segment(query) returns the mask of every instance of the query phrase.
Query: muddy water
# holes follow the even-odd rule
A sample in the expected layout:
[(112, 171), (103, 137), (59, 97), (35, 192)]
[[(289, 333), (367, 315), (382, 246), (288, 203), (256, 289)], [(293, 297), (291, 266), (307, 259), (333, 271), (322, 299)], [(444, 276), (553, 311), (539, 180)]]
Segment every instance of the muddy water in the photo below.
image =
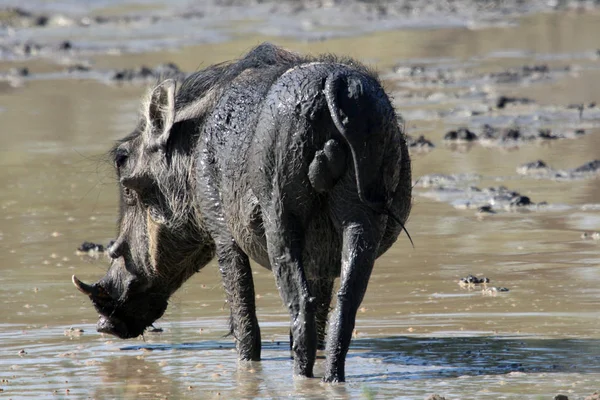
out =
[[(103, 155), (113, 142), (134, 127), (141, 86), (110, 86), (91, 80), (34, 80), (19, 88), (0, 87), (0, 117), (2, 121), (0, 164), (0, 387), (5, 398), (279, 398), (421, 398), (437, 392), (451, 399), (550, 398), (559, 392), (578, 399), (600, 389), (600, 241), (580, 239), (583, 232), (600, 231), (600, 186), (598, 178), (560, 181), (519, 177), (514, 170), (521, 163), (542, 159), (555, 168), (573, 168), (600, 156), (600, 131), (593, 119), (576, 120), (575, 113), (554, 113), (547, 108), (600, 100), (600, 63), (594, 55), (600, 35), (600, 14), (537, 14), (509, 27), (384, 32), (357, 38), (308, 43), (280, 42), (299, 51), (346, 53), (379, 66), (400, 110), (408, 117), (409, 134), (424, 134), (438, 146), (431, 152), (413, 155), (414, 178), (431, 173), (479, 173), (478, 187), (502, 184), (549, 206), (539, 211), (499, 213), (481, 218), (472, 210), (458, 209), (416, 187), (413, 211), (408, 226), (415, 243), (414, 250), (404, 236), (377, 264), (358, 321), (347, 364), (347, 384), (323, 386), (318, 379), (292, 380), (288, 344), (288, 320), (269, 271), (255, 269), (258, 311), (263, 335), (263, 362), (238, 364), (226, 327), (228, 314), (215, 264), (207, 267), (175, 295), (165, 316), (156, 325), (164, 331), (125, 341), (95, 333), (96, 318), (90, 303), (71, 286), (70, 277), (75, 271), (85, 281), (101, 277), (107, 266), (106, 259), (76, 256), (73, 251), (84, 239), (107, 243), (114, 235), (117, 202), (111, 167)], [(527, 85), (497, 85), (486, 88), (493, 93), (528, 97), (537, 101), (535, 108), (515, 108), (502, 115), (438, 118), (431, 115), (479, 102), (467, 99), (419, 102), (403, 95), (433, 89), (406, 85), (392, 70), (395, 65), (459, 66), (482, 72), (541, 62), (554, 66), (576, 65), (571, 73)], [(525, 144), (515, 148), (474, 146), (458, 149), (443, 144), (442, 137), (448, 129), (514, 114), (541, 115), (545, 109), (558, 125), (588, 124), (589, 134), (577, 139)], [(97, 56), (96, 66), (128, 66), (172, 60), (187, 70), (237, 56), (264, 38), (252, 37), (217, 45), (197, 46), (169, 52), (114, 57)], [(507, 287), (510, 291), (485, 296), (479, 288), (461, 288), (456, 282), (470, 273), (491, 278), (490, 286)], [(317, 361), (316, 375), (323, 375), (323, 358)], [(39, 59), (34, 66), (52, 69)], [(469, 84), (477, 90), (482, 88), (475, 80)]]

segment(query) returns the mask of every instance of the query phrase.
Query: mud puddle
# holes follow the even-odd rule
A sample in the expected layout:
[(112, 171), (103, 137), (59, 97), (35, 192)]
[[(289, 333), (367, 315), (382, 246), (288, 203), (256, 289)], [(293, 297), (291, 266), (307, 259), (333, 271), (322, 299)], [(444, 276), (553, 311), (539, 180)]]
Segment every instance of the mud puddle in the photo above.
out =
[[(538, 14), (522, 19), (517, 27), (397, 31), (315, 42), (277, 41), (298, 51), (346, 53), (377, 65), (405, 120), (409, 135), (424, 135), (436, 147), (413, 154), (414, 180), (435, 174), (472, 177), (442, 186), (462, 190), (503, 186), (546, 206), (541, 208), (509, 207), (482, 216), (477, 208), (457, 207), (453, 200), (465, 201), (465, 191), (450, 199), (426, 195), (440, 186), (417, 187), (408, 228), (415, 242), (414, 250), (404, 236), (377, 264), (358, 321), (347, 363), (347, 384), (323, 386), (318, 379), (292, 380), (288, 338), (288, 319), (269, 271), (255, 268), (258, 311), (263, 337), (263, 362), (238, 365), (227, 330), (228, 315), (216, 265), (208, 266), (176, 293), (165, 316), (154, 325), (162, 330), (128, 342), (95, 333), (96, 316), (89, 302), (72, 287), (69, 277), (75, 272), (88, 282), (104, 274), (106, 259), (75, 255), (75, 249), (84, 239), (106, 244), (114, 236), (117, 202), (112, 168), (102, 154), (133, 128), (144, 84), (109, 85), (94, 77), (42, 76), (57, 68), (53, 62), (37, 58), (22, 86), (0, 89), (0, 116), (3, 120), (0, 185), (0, 361), (0, 389), (6, 398), (282, 398), (423, 398), (436, 392), (450, 399), (549, 399), (559, 392), (579, 400), (599, 389), (600, 375), (600, 242), (591, 234), (600, 231), (600, 186), (594, 173), (578, 179), (553, 179), (517, 173), (521, 165), (541, 159), (555, 170), (571, 170), (600, 157), (600, 130), (597, 106), (599, 61), (594, 56), (600, 31), (600, 14)], [(173, 61), (185, 72), (239, 55), (265, 37), (253, 37), (165, 52), (91, 57), (94, 69), (127, 68)], [(448, 131), (464, 127), (478, 134), (486, 123), (499, 128), (551, 128), (553, 132), (584, 129), (586, 134), (564, 139), (515, 140), (508, 146), (443, 140)], [(459, 280), (469, 274), (490, 278), (489, 287), (506, 287), (509, 292), (487, 291), (482, 286), (460, 287)], [(499, 96), (530, 98), (532, 103), (497, 106)], [(500, 82), (491, 75), (507, 73), (515, 79)], [(323, 358), (318, 359), (315, 374), (323, 375)], [(548, 65), (532, 73), (523, 66)], [(423, 65), (413, 76), (401, 71)], [(582, 117), (572, 104), (585, 104)], [(21, 65), (5, 61), (2, 66)]]

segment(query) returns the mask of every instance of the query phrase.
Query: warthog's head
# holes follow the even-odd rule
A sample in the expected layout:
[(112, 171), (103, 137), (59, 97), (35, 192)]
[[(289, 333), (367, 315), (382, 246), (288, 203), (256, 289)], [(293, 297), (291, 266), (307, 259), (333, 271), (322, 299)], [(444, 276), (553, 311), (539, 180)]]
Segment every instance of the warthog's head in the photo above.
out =
[(89, 296), (100, 316), (97, 327), (98, 331), (113, 334), (121, 338), (131, 338), (139, 335), (165, 312), (170, 295), (189, 277), (210, 261), (214, 255), (214, 243), (202, 228), (200, 218), (193, 208), (190, 174), (192, 169), (192, 154), (196, 137), (191, 121), (175, 122), (175, 83), (170, 80), (161, 83), (150, 92), (148, 100), (144, 104), (142, 116), (136, 130), (113, 148), (112, 155), (120, 187), (120, 211), (117, 241), (107, 250), (112, 262), (107, 274), (96, 283), (89, 285), (82, 282), (73, 275), (73, 282), (79, 290)]

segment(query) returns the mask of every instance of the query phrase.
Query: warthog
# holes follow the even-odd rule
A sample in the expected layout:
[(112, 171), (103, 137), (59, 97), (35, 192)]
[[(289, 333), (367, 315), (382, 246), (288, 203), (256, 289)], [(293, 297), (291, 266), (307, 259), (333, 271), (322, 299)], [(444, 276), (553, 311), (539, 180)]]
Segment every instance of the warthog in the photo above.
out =
[(231, 311), (230, 325), (240, 360), (260, 360), (260, 332), (255, 310), (255, 293), (249, 258), (273, 271), (279, 292), (291, 316), (291, 338), (295, 374), (312, 377), (317, 346), (324, 341), (334, 279), (341, 275), (341, 285), (326, 337), (327, 364), (324, 381), (345, 381), (344, 367), (358, 308), (363, 298), (375, 259), (386, 251), (397, 239), (409, 214), (411, 202), (410, 162), (404, 135), (394, 109), (374, 73), (354, 60), (330, 56), (304, 57), (269, 44), (261, 44), (238, 61), (211, 66), (186, 78), (177, 90), (175, 81), (165, 80), (149, 91), (137, 128), (114, 146), (112, 153), (120, 186), (120, 214), (117, 239), (107, 252), (113, 261), (105, 277), (90, 286), (73, 277), (74, 285), (90, 297), (100, 316), (97, 330), (124, 338), (137, 337), (166, 311), (169, 297), (190, 277), (216, 256)]

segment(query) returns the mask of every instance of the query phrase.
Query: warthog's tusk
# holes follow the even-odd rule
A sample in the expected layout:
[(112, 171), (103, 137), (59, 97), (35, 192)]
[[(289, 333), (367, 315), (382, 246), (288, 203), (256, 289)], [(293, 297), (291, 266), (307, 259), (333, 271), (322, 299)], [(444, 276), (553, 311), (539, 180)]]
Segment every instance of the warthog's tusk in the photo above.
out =
[(89, 285), (81, 281), (74, 275), (72, 277), (72, 281), (75, 287), (81, 292), (89, 296), (101, 296), (103, 291), (99, 289), (96, 285)]

